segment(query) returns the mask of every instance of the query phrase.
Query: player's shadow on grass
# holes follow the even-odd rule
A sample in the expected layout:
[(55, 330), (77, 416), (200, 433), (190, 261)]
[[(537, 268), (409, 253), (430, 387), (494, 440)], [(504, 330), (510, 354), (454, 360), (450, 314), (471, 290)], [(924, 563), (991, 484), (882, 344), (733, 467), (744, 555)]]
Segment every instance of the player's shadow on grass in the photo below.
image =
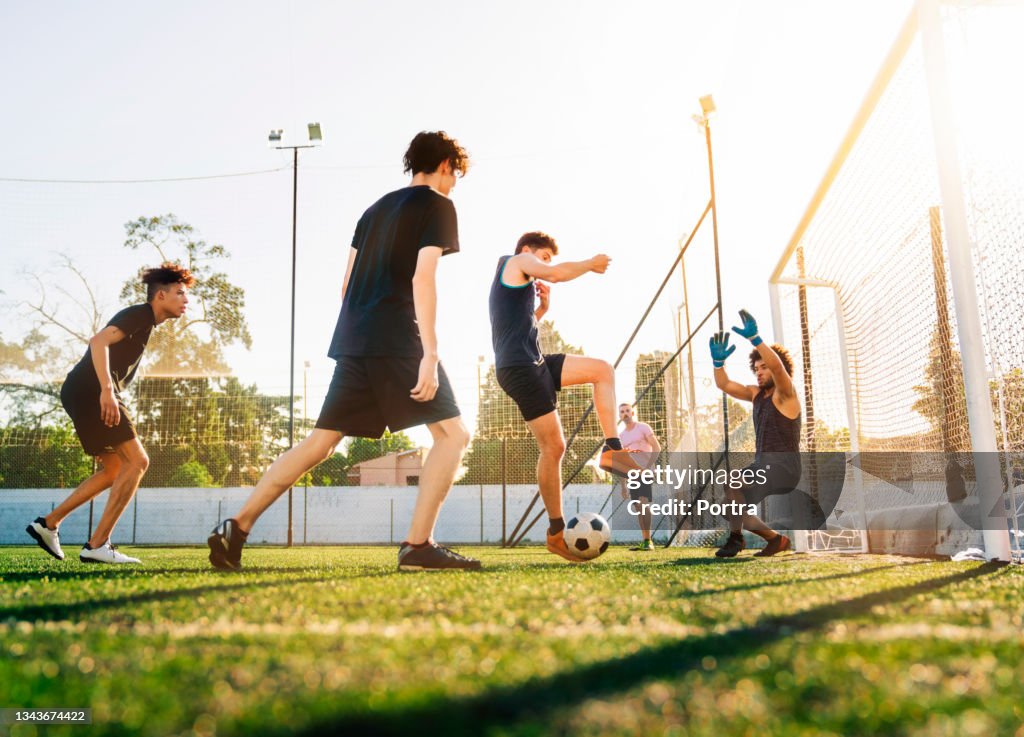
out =
[(762, 650), (773, 643), (796, 634), (821, 630), (832, 621), (867, 614), (875, 607), (921, 595), (1002, 570), (1005, 566), (988, 563), (966, 571), (871, 593), (851, 599), (838, 601), (789, 615), (764, 617), (751, 625), (726, 632), (690, 638), (543, 678), (536, 678), (520, 685), (494, 688), (475, 696), (460, 698), (441, 698), (425, 706), (398, 707), (390, 711), (352, 713), (318, 723), (300, 733), (309, 737), (325, 734), (355, 734), (376, 736), (417, 734), (478, 735), (497, 729), (504, 732), (531, 731), (534, 727), (539, 734), (557, 731), (551, 720), (559, 712), (595, 698), (612, 698), (625, 691), (638, 689), (654, 679), (678, 678), (688, 670), (702, 667), (703, 658), (714, 656), (720, 667), (729, 660), (743, 657)]
[(697, 591), (686, 590), (678, 592), (678, 598), (693, 598), (719, 594), (724, 594), (780, 586), (796, 586), (806, 583), (810, 584), (847, 578), (851, 578), (895, 568), (906, 568), (913, 566), (925, 564), (932, 561), (917, 561), (912, 563), (902, 564), (892, 564), (868, 568), (861, 570), (815, 577), (783, 578), (755, 583), (743, 584), (732, 586), (704, 589)]
[[(57, 621), (75, 618), (82, 615), (88, 615), (107, 609), (134, 606), (147, 603), (167, 601), (184, 597), (196, 597), (211, 594), (219, 595), (231, 591), (257, 587), (262, 591), (273, 588), (305, 583), (319, 583), (332, 580), (344, 581), (356, 578), (367, 578), (391, 576), (392, 570), (357, 573), (353, 575), (325, 576), (323, 574), (269, 581), (258, 580), (256, 576), (246, 576), (244, 572), (232, 576), (227, 580), (237, 581), (231, 584), (215, 584), (182, 588), (154, 590), (135, 593), (124, 596), (81, 601), (11, 607), (0, 607), (0, 621), (11, 619), (22, 621)], [(268, 569), (267, 572), (285, 572), (289, 569)], [(306, 572), (310, 569), (295, 569)]]

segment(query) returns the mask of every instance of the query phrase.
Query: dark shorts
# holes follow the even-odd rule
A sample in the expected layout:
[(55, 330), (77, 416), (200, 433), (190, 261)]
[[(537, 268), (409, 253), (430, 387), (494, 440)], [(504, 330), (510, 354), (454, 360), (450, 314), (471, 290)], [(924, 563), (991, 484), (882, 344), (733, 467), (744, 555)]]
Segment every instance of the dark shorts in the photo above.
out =
[(414, 426), (430, 423), (461, 416), (450, 383), (442, 365), (438, 366), (439, 386), (434, 398), (428, 402), (419, 402), (412, 399), (410, 393), (417, 383), (421, 358), (412, 357), (360, 357), (342, 356), (338, 361), (329, 389), (316, 424), (317, 428), (338, 431), (350, 436), (380, 438), (386, 429), (394, 432)]
[(496, 379), (503, 390), (517, 404), (524, 419), (530, 421), (556, 410), (558, 406), (557, 393), (561, 388), (561, 377), (565, 354), (546, 354), (541, 365), (503, 367), (496, 370)]
[(60, 396), (63, 407), (72, 420), (77, 435), (85, 452), (93, 456), (114, 452), (115, 446), (138, 437), (135, 427), (121, 398), (116, 396), (121, 415), (118, 424), (110, 428), (101, 420), (99, 395), (93, 387), (80, 388), (74, 381), (65, 381), (62, 386)]
[(769, 496), (792, 492), (799, 484), (801, 476), (801, 470), (798, 454), (779, 454), (775, 457), (748, 465), (744, 470), (757, 471), (764, 468), (767, 483), (762, 484), (758, 482), (746, 485), (737, 491), (743, 496), (744, 502), (754, 504), (759, 503)]
[(651, 503), (653, 500), (653, 489), (651, 484), (647, 484), (641, 483), (640, 487), (636, 489), (629, 489), (629, 495), (631, 500), (639, 500), (645, 498)]

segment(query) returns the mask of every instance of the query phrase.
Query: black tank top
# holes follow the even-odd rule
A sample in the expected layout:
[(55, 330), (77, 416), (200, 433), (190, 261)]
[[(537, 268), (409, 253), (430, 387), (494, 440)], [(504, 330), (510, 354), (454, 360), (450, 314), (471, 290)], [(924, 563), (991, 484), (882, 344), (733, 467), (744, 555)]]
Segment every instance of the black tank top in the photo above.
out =
[(795, 453), (799, 452), (801, 416), (791, 419), (782, 414), (774, 404), (770, 396), (765, 396), (763, 388), (755, 396), (753, 402), (753, 419), (755, 430), (755, 456), (759, 457), (767, 453)]
[(509, 286), (502, 281), (505, 265), (512, 256), (504, 256), (499, 259), (493, 279), (489, 297), (489, 309), (496, 368), (537, 365), (544, 363), (539, 344), (539, 335), (535, 314), (535, 288), (532, 280), (521, 286)]

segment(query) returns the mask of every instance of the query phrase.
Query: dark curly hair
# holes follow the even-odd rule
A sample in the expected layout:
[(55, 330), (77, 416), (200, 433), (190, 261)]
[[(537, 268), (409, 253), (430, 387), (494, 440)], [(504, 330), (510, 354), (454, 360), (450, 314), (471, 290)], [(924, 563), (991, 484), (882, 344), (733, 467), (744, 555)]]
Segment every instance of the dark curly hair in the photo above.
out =
[(464, 176), (469, 168), (469, 153), (444, 131), (422, 131), (413, 138), (404, 156), (404, 172), (413, 174), (424, 173), (433, 173), (445, 161), (449, 162), (453, 172), (459, 176)]
[[(780, 344), (771, 344), (771, 348), (778, 356), (789, 376), (793, 376), (793, 363), (792, 358), (788, 350)], [(755, 370), (755, 365), (757, 361), (762, 360), (759, 352), (756, 348), (750, 353), (749, 360), (749, 365), (752, 372)]]
[(515, 254), (521, 253), (525, 248), (546, 249), (550, 249), (553, 255), (558, 255), (558, 246), (554, 238), (540, 231), (528, 232), (521, 236), (516, 245)]
[(186, 287), (192, 287), (196, 280), (189, 269), (172, 262), (164, 262), (158, 267), (145, 269), (142, 274), (142, 281), (147, 287), (147, 301), (152, 301), (160, 290), (172, 284), (182, 284)]

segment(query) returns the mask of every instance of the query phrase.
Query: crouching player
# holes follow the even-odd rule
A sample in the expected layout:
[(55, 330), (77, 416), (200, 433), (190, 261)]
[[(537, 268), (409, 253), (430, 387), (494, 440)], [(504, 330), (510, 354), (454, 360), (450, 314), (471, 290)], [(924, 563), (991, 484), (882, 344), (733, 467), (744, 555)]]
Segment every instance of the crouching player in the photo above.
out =
[(153, 328), (169, 319), (177, 319), (185, 313), (188, 300), (187, 290), (195, 282), (190, 271), (171, 262), (142, 272), (142, 282), (147, 286), (147, 302), (128, 307), (118, 312), (102, 330), (91, 338), (84, 356), (72, 369), (61, 388), (60, 399), (71, 419), (85, 452), (95, 457), (100, 469), (80, 484), (69, 497), (46, 516), (37, 518), (25, 529), (42, 549), (61, 561), (65, 557), (60, 545), (58, 528), (61, 522), (73, 511), (106, 490), (112, 489), (104, 511), (89, 540), (79, 552), (81, 562), (114, 564), (139, 563), (139, 559), (122, 555), (109, 541), (117, 522), (135, 493), (148, 467), (149, 459), (137, 436), (134, 425), (121, 399), (121, 393), (134, 377)]
[[(756, 321), (747, 311), (740, 310), (743, 327), (732, 327), (733, 331), (750, 341), (754, 348), (749, 357), (749, 366), (756, 378), (756, 385), (744, 385), (731, 380), (725, 371), (724, 363), (736, 348), (729, 345), (729, 333), (718, 332), (710, 339), (716, 386), (734, 399), (753, 402), (753, 420), (755, 431), (755, 458), (751, 470), (763, 470), (767, 482), (747, 485), (741, 489), (727, 489), (727, 500), (747, 504), (757, 504), (770, 495), (787, 493), (796, 489), (801, 473), (799, 446), (801, 423), (801, 407), (791, 380), (793, 365), (788, 351), (781, 345), (766, 345), (759, 336)], [(719, 557), (735, 557), (745, 546), (741, 530), (745, 529), (765, 539), (767, 545), (756, 556), (767, 557), (789, 548), (791, 543), (788, 537), (771, 529), (754, 514), (729, 514), (730, 534), (726, 542), (715, 554)]]

